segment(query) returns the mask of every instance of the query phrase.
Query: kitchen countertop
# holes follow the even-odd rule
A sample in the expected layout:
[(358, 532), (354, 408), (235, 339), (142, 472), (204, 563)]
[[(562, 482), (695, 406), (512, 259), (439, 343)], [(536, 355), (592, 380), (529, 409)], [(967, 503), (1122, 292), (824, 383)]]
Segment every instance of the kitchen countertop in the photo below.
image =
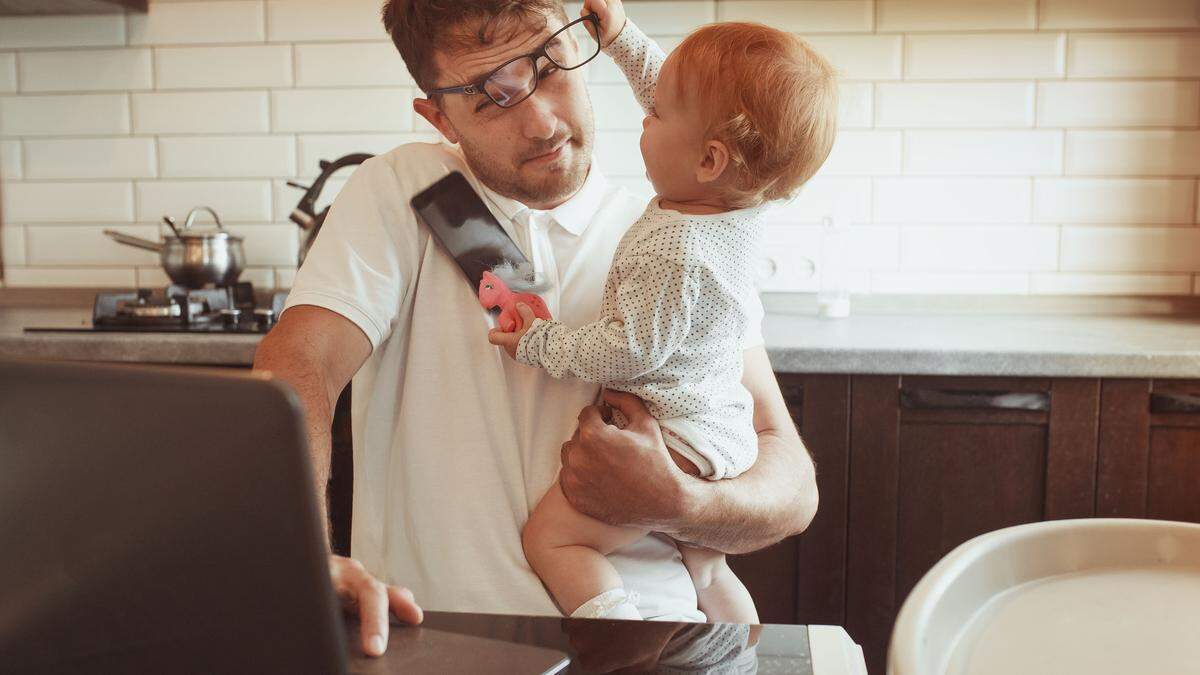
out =
[[(780, 373), (826, 373), (1080, 377), (1147, 377), (1200, 378), (1200, 316), (1171, 314), (1129, 315), (1094, 314), (918, 312), (860, 312), (842, 320), (818, 319), (809, 308), (768, 301), (764, 334), (773, 366)], [(222, 366), (250, 366), (260, 335), (204, 335), (157, 333), (27, 333), (22, 330), (29, 326), (81, 327), (90, 323), (90, 309), (75, 307), (0, 307), (0, 357), (61, 359)]]

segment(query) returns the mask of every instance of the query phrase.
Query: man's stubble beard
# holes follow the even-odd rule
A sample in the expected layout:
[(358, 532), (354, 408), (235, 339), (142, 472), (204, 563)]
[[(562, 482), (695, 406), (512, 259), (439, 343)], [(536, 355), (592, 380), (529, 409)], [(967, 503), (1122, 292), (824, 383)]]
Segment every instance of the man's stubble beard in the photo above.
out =
[[(519, 163), (515, 165), (508, 163), (515, 160), (498, 161), (489, 157), (464, 137), (460, 137), (460, 145), (467, 163), (478, 178), (491, 189), (500, 194), (526, 204), (557, 204), (574, 195), (584, 183), (591, 165), (594, 146), (594, 120), (589, 97), (586, 108), (586, 117), (580, 129), (569, 131), (571, 138), (568, 142), (572, 151), (570, 164), (530, 177), (521, 174)], [(556, 137), (561, 141), (561, 134)]]

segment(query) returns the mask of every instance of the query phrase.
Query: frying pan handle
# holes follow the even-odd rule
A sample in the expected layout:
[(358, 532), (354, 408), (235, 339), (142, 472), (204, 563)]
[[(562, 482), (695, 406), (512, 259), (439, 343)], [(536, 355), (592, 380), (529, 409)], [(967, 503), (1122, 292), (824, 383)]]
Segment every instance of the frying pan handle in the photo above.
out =
[(107, 229), (103, 233), (119, 243), (151, 251), (160, 253), (166, 248), (164, 244), (122, 233), (113, 230)]

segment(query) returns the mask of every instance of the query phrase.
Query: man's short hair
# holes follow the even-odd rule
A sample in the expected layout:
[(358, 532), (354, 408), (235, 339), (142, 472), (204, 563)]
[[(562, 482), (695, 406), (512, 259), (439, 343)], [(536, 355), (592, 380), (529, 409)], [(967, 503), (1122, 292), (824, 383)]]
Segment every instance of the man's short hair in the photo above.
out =
[(835, 72), (828, 62), (799, 37), (761, 24), (732, 22), (707, 25), (691, 33), (676, 49), (678, 93), (701, 110), (707, 127), (706, 138), (722, 140), (730, 151), (734, 176), (725, 196), (730, 205), (743, 207), (792, 196), (824, 164), (833, 144), (836, 131), (838, 91)]
[[(498, 40), (508, 40), (522, 30), (540, 30), (545, 28), (547, 17), (554, 15), (566, 23), (566, 16), (561, 0), (387, 0), (382, 9), (382, 22), (417, 85), (425, 92), (438, 87), (434, 51), (452, 52), (490, 44)], [(441, 85), (454, 86), (465, 83), (454, 82)]]

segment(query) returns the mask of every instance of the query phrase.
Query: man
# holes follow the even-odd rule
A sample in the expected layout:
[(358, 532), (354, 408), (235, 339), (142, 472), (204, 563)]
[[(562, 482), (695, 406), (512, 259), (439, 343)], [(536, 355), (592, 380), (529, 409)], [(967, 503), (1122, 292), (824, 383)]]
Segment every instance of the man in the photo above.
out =
[[(483, 0), (466, 4), (423, 0), (388, 0), (383, 21), (421, 90), (458, 89), (414, 101), (414, 108), (454, 145), (408, 144), (364, 163), (341, 191), (289, 297), (287, 309), (259, 348), (255, 365), (293, 384), (306, 408), (317, 490), (323, 492), (329, 469), (331, 411), (341, 389), (354, 378), (354, 437), (353, 560), (331, 555), (331, 576), (346, 609), (361, 615), (363, 650), (378, 655), (386, 643), (388, 610), (410, 623), (421, 619), (412, 591), (376, 580), (412, 587), (424, 606), (439, 610), (557, 614), (557, 610), (523, 557), (519, 533), (530, 511), (556, 477), (576, 509), (610, 523), (634, 525), (729, 553), (749, 552), (805, 529), (816, 511), (817, 497), (812, 464), (794, 428), (757, 333), (746, 345), (744, 382), (753, 396), (760, 451), (756, 465), (736, 479), (708, 482), (683, 474), (667, 452), (656, 422), (634, 396), (612, 393), (605, 398), (631, 421), (623, 431), (604, 422), (593, 385), (555, 379), (507, 359), (485, 340), (489, 321), (455, 263), (417, 221), (408, 203), (412, 196), (451, 171), (462, 171), (551, 288), (542, 294), (554, 316), (574, 325), (595, 318), (611, 256), (622, 233), (642, 213), (644, 203), (606, 181), (592, 164), (593, 124), (590, 102), (580, 70), (558, 70), (544, 60), (524, 97), (497, 99), (470, 86), (517, 57), (537, 51), (567, 20), (559, 0)], [(652, 535), (610, 556), (645, 617), (699, 620), (694, 588), (670, 537)]]

